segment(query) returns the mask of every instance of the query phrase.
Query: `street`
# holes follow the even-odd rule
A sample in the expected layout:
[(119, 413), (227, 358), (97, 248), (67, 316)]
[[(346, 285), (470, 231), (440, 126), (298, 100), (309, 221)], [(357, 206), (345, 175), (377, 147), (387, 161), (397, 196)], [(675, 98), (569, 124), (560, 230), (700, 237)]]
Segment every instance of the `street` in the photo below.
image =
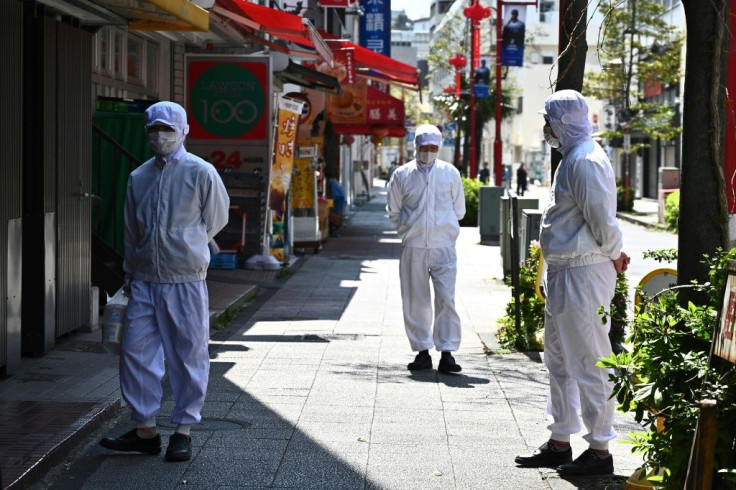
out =
[[(484, 354), (481, 338), (492, 335), (511, 293), (502, 281), (499, 248), (479, 245), (478, 228), (463, 228), (459, 239), (457, 305), (463, 324), (463, 342), (455, 357), (464, 369), (459, 375), (443, 375), (434, 370), (409, 373), (405, 364), (413, 359), (403, 328), (398, 276), (400, 245), (385, 216), (385, 189), (377, 188), (373, 199), (357, 209), (338, 239), (331, 239), (319, 254), (304, 256), (287, 281), (263, 289), (260, 297), (224, 331), (214, 335), (211, 344), (211, 377), (202, 423), (193, 428), (194, 456), (186, 463), (164, 463), (162, 456), (109, 452), (96, 444), (101, 436), (124, 433), (132, 426), (124, 409), (117, 419), (100, 427), (69, 459), (35, 487), (56, 489), (159, 488), (378, 488), (395, 489), (438, 488), (619, 489), (642, 461), (626, 444), (612, 443), (616, 476), (561, 479), (553, 469), (518, 469), (512, 459), (544, 442), (548, 435), (544, 413), (547, 388), (546, 370), (540, 353)], [(671, 246), (673, 236), (622, 224), (632, 259), (632, 282), (647, 272), (648, 264), (642, 260), (636, 268), (636, 254), (654, 245)], [(174, 427), (166, 420), (174, 402), (167, 386), (163, 409), (158, 419), (165, 446)], [(618, 413), (615, 425), (620, 443), (637, 427), (632, 418)], [(572, 439), (575, 455), (587, 447), (579, 434)], [(435, 365), (440, 355), (432, 351)]]

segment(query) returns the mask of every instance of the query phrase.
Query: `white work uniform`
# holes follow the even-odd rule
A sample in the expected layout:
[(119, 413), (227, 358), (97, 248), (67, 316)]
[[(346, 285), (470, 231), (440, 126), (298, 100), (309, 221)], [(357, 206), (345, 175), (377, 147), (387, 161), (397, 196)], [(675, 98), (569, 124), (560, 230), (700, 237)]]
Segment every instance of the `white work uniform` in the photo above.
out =
[[(449, 163), (437, 160), (425, 170), (414, 160), (394, 170), (388, 185), (387, 210), (389, 218), (396, 228), (403, 247), (400, 263), (401, 291), (405, 328), (412, 350), (417, 351), (428, 350), (434, 346), (438, 351), (455, 351), (459, 348), (461, 337), (461, 323), (455, 308), (455, 286), (457, 270), (455, 242), (459, 233), (459, 221), (465, 214), (464, 192), (459, 172)], [(434, 288), (434, 328), (433, 328), (430, 279)]]
[(591, 139), (586, 105), (584, 115), (580, 114), (565, 123), (555, 116), (561, 109), (547, 106), (547, 117), (554, 132), (560, 140), (563, 158), (554, 178), (551, 199), (543, 213), (540, 232), (540, 244), (548, 267), (545, 288), (547, 295), (545, 311), (545, 361), (550, 377), (550, 394), (548, 402), (548, 412), (553, 421), (548, 427), (552, 440), (570, 441), (570, 434), (580, 431), (579, 409), (588, 432), (584, 437), (592, 449), (608, 449), (608, 441), (616, 437), (613, 425), (615, 401), (610, 399), (612, 388), (608, 370), (595, 366), (600, 358), (610, 356), (609, 323), (604, 325), (597, 311), (602, 306), (609, 312), (615, 288), (616, 274), (613, 262), (621, 253), (622, 239), (616, 218), (616, 190), (614, 172), (602, 148)]
[(169, 156), (152, 158), (132, 172), (129, 178), (125, 209), (125, 255), (124, 270), (132, 288), (124, 325), (120, 364), (121, 391), (126, 402), (132, 407), (132, 419), (140, 422), (152, 419), (160, 409), (165, 357), (176, 405), (171, 415), (172, 423), (189, 425), (199, 422), (207, 388), (209, 369), (208, 341), (209, 337), (209, 309), (206, 273), (210, 258), (208, 243), (227, 223), (229, 199), (221, 179), (213, 166), (180, 147)]

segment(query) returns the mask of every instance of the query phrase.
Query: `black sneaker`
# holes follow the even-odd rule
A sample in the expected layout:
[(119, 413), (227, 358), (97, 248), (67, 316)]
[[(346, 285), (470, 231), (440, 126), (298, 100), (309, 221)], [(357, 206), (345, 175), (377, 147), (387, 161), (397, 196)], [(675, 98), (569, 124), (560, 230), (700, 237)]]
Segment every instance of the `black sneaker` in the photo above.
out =
[(559, 467), (572, 461), (572, 451), (569, 446), (566, 450), (556, 451), (551, 448), (549, 442), (546, 442), (532, 453), (525, 455), (520, 455), (515, 458), (515, 463), (523, 467)]
[(457, 364), (452, 355), (448, 352), (443, 352), (441, 359), (438, 366), (438, 371), (445, 373), (456, 373), (462, 370), (461, 365)]
[(432, 361), (431, 357), (426, 349), (425, 351), (420, 351), (416, 356), (414, 361), (407, 365), (408, 370), (423, 370), (432, 368)]
[(589, 449), (588, 449), (572, 462), (560, 465), (557, 469), (558, 474), (562, 476), (577, 476), (600, 475), (606, 475), (614, 473), (613, 458), (611, 454), (606, 457), (599, 457)]

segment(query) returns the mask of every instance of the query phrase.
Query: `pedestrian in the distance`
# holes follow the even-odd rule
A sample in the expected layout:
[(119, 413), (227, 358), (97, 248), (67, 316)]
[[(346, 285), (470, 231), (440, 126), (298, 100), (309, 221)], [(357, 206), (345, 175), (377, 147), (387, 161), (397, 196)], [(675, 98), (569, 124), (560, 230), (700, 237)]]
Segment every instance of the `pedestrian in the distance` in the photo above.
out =
[[(543, 131), (548, 144), (562, 153), (563, 158), (555, 174), (550, 201), (543, 212), (540, 230), (540, 245), (548, 268), (544, 288), (547, 293), (545, 308), (545, 363), (548, 369), (550, 382), (548, 408), (552, 421), (549, 427), (550, 439), (531, 454), (516, 456), (516, 464), (527, 467), (555, 467), (561, 476), (609, 474), (614, 472), (613, 459), (609, 452), (609, 442), (617, 436), (613, 428), (615, 400), (611, 400), (612, 386), (607, 369), (595, 366), (600, 358), (610, 356), (612, 349), (608, 335), (610, 321), (604, 324), (598, 311), (602, 305), (609, 312), (618, 274), (627, 270), (630, 258), (622, 251), (622, 237), (616, 217), (616, 186), (614, 173), (605, 152), (592, 138), (587, 103), (580, 93), (572, 90), (561, 90), (546, 99), (543, 113), (545, 120)], [(590, 446), (573, 461), (569, 437), (581, 429), (579, 410), (588, 433), (584, 437)]]
[(524, 163), (522, 163), (517, 170), (516, 176), (517, 178), (517, 187), (516, 191), (519, 196), (523, 196), (526, 190), (527, 186), (527, 172)]
[[(448, 374), (462, 371), (451, 354), (459, 348), (461, 339), (461, 322), (455, 308), (455, 288), (457, 271), (456, 240), (459, 234), (459, 221), (466, 214), (464, 192), (460, 174), (454, 166), (437, 158), (442, 142), (442, 134), (436, 126), (424, 123), (417, 128), (415, 138), (416, 158), (396, 170), (388, 184), (387, 209), (389, 218), (396, 228), (403, 247), (399, 267), (405, 328), (412, 350), (418, 352), (414, 361), (408, 364), (408, 370), (432, 369), (432, 360), (428, 350), (434, 347), (442, 353), (437, 369)], [(434, 286), (434, 320), (430, 283)]]
[(478, 175), (478, 177), (481, 183), (485, 185), (489, 183), (490, 179), (490, 173), (489, 164), (488, 162), (484, 162), (483, 167), (480, 171)]
[(175, 402), (170, 418), (177, 428), (170, 438), (165, 457), (166, 461), (185, 461), (191, 458), (191, 426), (200, 422), (209, 376), (209, 304), (206, 275), (210, 257), (208, 243), (226, 225), (228, 218), (229, 198), (220, 176), (211, 164), (186, 151), (183, 144), (189, 129), (185, 108), (171, 102), (159, 102), (149, 107), (145, 114), (145, 126), (149, 143), (156, 155), (134, 171), (129, 176), (124, 213), (124, 270), (130, 297), (123, 326), (120, 365), (120, 380), (122, 396), (131, 409), (135, 428), (121, 436), (101, 439), (100, 444), (107, 449), (158, 454), (161, 450), (161, 439), (156, 426), (156, 416), (160, 410), (163, 392), (161, 382), (167, 366)]

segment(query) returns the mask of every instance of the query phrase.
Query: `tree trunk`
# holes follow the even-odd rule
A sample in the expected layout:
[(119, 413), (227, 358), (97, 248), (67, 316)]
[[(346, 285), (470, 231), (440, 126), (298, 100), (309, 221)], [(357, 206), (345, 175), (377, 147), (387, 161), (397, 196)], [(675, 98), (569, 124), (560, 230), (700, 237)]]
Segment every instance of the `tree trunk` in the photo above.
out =
[[(729, 0), (683, 0), (687, 29), (685, 79), (683, 106), (683, 124), (678, 266), (678, 283), (683, 285), (695, 280), (700, 283), (708, 282), (708, 266), (701, 263), (704, 254), (713, 254), (718, 247), (728, 248), (728, 214), (724, 173), (724, 153), (726, 86), (726, 68), (729, 34), (728, 30)], [(683, 294), (683, 300), (696, 299), (687, 294)]]
[[(560, 49), (558, 61), (558, 72), (555, 91), (570, 89), (582, 92), (586, 58), (588, 47), (586, 38), (587, 16), (587, 8), (588, 0), (561, 0), (560, 39), (559, 43)], [(554, 178), (555, 172), (562, 158), (561, 154), (557, 150), (552, 150), (551, 177)]]

